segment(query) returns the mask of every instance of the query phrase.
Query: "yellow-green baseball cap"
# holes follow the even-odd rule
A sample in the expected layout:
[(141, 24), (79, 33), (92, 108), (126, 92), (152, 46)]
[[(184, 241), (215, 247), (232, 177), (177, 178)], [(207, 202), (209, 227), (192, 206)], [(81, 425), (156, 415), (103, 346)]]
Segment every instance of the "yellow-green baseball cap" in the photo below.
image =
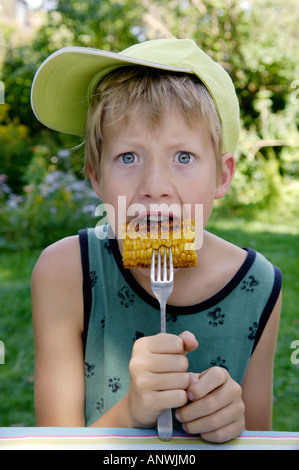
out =
[(38, 120), (48, 127), (61, 132), (76, 135), (84, 135), (90, 96), (100, 79), (112, 70), (123, 66), (136, 64), (170, 71), (190, 73), (198, 76), (208, 89), (216, 105), (222, 125), (223, 153), (229, 152), (234, 153), (238, 139), (240, 127), (239, 114), (239, 106), (233, 83), (225, 69), (215, 62), (190, 39), (160, 39), (148, 41), (134, 45), (118, 53), (97, 49), (81, 47), (69, 47), (58, 50), (47, 58), (41, 65), (37, 71), (32, 85), (31, 96), (31, 102), (32, 108)]

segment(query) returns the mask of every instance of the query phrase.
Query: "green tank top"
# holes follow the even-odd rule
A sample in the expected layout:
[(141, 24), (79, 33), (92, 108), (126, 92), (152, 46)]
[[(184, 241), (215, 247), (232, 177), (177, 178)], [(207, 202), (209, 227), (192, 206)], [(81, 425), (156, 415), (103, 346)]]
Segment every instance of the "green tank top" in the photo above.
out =
[[(110, 228), (106, 226), (97, 233), (94, 228), (79, 231), (83, 276), (84, 308), (84, 331), (83, 338), (85, 357), (85, 410), (86, 426), (91, 425), (124, 396), (129, 391), (129, 376), (128, 367), (134, 343), (140, 337), (158, 334), (160, 326), (160, 311), (158, 301), (147, 293), (136, 281), (129, 270), (123, 268), (121, 256), (116, 239), (105, 236)], [(262, 255), (247, 247), (247, 256), (242, 266), (225, 287), (209, 299), (199, 304), (183, 307), (167, 306), (167, 332), (175, 335), (187, 330), (194, 333), (200, 346), (194, 351), (188, 354), (189, 371), (200, 372), (214, 366), (224, 367), (235, 381), (241, 384), (251, 355), (257, 344), (278, 297), (281, 286), (281, 272)]]

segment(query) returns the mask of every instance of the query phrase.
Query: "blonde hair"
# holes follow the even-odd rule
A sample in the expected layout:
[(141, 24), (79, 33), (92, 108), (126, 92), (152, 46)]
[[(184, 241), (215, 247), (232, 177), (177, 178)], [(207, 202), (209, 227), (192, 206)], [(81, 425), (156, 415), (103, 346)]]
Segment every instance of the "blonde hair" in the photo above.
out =
[(165, 111), (173, 107), (181, 113), (187, 125), (193, 127), (202, 117), (211, 133), (212, 140), (216, 159), (217, 175), (221, 172), (221, 161), (222, 133), (220, 119), (214, 102), (207, 89), (197, 76), (190, 74), (172, 72), (141, 66), (126, 66), (117, 69), (106, 75), (98, 85), (92, 95), (87, 117), (84, 172), (87, 177), (90, 170), (94, 170), (100, 179), (100, 161), (103, 138), (103, 126), (113, 124), (124, 119), (128, 119), (133, 111), (140, 113), (149, 127), (154, 128), (159, 125), (165, 116)]

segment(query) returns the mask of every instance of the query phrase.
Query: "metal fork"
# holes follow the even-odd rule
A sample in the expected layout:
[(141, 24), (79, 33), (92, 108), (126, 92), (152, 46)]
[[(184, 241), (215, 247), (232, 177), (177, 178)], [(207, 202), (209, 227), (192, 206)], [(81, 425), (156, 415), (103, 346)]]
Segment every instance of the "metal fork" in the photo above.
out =
[[(163, 277), (161, 277), (161, 254), (159, 249), (158, 254), (157, 271), (157, 275), (155, 278), (155, 250), (153, 250), (151, 262), (151, 287), (153, 292), (160, 304), (161, 333), (166, 333), (166, 317), (165, 313), (167, 301), (173, 289), (173, 264), (171, 247), (169, 250), (169, 275), (168, 277), (166, 249), (165, 247), (163, 261)], [(165, 409), (158, 418), (158, 434), (161, 440), (167, 441), (171, 439), (173, 426), (172, 419), (172, 413), (171, 409)]]

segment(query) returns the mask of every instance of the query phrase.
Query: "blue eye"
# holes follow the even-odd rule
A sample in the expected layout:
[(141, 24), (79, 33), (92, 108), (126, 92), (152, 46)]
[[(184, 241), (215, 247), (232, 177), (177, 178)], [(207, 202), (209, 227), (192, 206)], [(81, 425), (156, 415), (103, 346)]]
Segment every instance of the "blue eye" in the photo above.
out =
[(192, 159), (192, 157), (190, 153), (186, 152), (179, 152), (177, 158), (179, 163), (184, 164), (188, 164)]
[(123, 163), (127, 164), (131, 164), (135, 162), (136, 158), (134, 154), (135, 153), (130, 152), (122, 154), (120, 157), (119, 157)]

